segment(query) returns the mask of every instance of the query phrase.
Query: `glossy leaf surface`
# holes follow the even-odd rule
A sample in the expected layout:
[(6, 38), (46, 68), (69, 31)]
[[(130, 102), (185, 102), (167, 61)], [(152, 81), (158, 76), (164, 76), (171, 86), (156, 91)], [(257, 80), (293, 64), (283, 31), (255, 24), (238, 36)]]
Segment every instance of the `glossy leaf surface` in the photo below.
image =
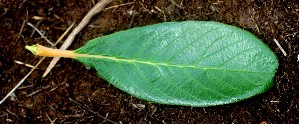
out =
[(141, 99), (157, 103), (164, 104), (191, 106), (211, 106), (236, 102), (267, 91), (273, 84), (273, 80), (278, 64), (276, 56), (265, 44), (250, 33), (236, 27), (216, 22), (200, 21), (187, 21), (183, 22), (170, 22), (141, 27), (115, 33), (110, 35), (97, 38), (90, 41), (84, 46), (74, 51), (79, 54), (83, 54), (94, 55), (94, 57), (79, 57), (75, 58), (89, 67), (94, 67), (97, 71), (99, 76), (121, 90)]

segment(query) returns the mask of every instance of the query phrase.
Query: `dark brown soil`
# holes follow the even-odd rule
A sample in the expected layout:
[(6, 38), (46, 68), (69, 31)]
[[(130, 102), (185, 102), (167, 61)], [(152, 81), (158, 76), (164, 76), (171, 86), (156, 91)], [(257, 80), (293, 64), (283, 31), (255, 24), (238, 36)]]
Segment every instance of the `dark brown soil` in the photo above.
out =
[[(211, 20), (233, 25), (249, 30), (261, 39), (277, 54), (280, 66), (275, 77), (275, 85), (272, 89), (265, 93), (237, 103), (219, 106), (203, 108), (186, 107), (162, 105), (146, 102), (133, 97), (115, 88), (97, 76), (95, 70), (87, 70), (83, 64), (71, 59), (61, 59), (55, 67), (46, 78), (40, 78), (52, 58), (47, 58), (39, 67), (23, 84), (15, 93), (15, 97), (8, 98), (0, 107), (0, 123), (50, 123), (48, 116), (57, 123), (110, 123), (109, 121), (120, 123), (265, 123), (294, 123), (299, 122), (299, 113), (298, 108), (299, 74), (297, 57), (299, 53), (299, 1), (295, 0), (156, 0), (116, 0), (107, 6), (123, 4), (130, 2), (135, 2), (128, 5), (106, 10), (94, 17), (89, 26), (79, 33), (70, 49), (75, 49), (83, 45), (89, 40), (96, 37), (131, 28), (167, 21), (200, 20)], [(0, 95), (1, 99), (29, 72), (31, 68), (15, 63), (15, 59), (34, 66), (40, 58), (33, 55), (28, 51), (24, 49), (24, 45), (38, 44), (49, 45), (36, 32), (30, 37), (33, 29), (25, 23), (23, 31), (21, 28), (24, 21), (32, 23), (45, 32), (45, 36), (54, 43), (73, 21), (78, 24), (93, 5), (92, 0), (33, 0), (29, 1), (23, 0), (0, 0)], [(273, 40), (277, 39), (288, 55), (284, 56)], [(33, 16), (39, 16), (45, 18), (42, 20), (35, 20)], [(29, 95), (37, 90), (42, 90), (33, 95)]]

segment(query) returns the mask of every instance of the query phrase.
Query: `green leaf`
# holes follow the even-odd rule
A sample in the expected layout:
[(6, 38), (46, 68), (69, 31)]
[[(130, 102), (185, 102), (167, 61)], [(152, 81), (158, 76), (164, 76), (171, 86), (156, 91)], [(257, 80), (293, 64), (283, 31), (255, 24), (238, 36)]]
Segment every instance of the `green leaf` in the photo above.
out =
[(87, 57), (81, 56), (75, 58), (89, 67), (94, 67), (97, 71), (99, 76), (121, 90), (141, 99), (157, 103), (164, 104), (190, 106), (211, 106), (231, 103), (242, 100), (267, 91), (273, 84), (273, 80), (278, 64), (275, 54), (262, 42), (250, 33), (239, 28), (215, 22), (207, 21), (186, 21), (184, 22), (167, 22), (118, 32), (110, 35), (97, 38), (90, 41), (84, 46), (76, 50), (74, 53), (92, 55)]

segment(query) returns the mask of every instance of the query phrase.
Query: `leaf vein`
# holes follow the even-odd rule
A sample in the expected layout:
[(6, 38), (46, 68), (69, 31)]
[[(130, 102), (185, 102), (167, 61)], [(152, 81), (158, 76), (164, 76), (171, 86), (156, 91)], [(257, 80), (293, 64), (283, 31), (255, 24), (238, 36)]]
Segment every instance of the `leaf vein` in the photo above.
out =
[[(205, 86), (200, 83), (197, 84), (199, 84), (204, 88), (207, 90), (208, 90), (214, 93), (219, 96), (227, 97), (229, 96), (223, 95), (212, 89)], [(183, 70), (184, 74), (189, 77), (195, 82), (196, 82), (196, 79), (188, 74), (184, 68)]]
[(239, 56), (244, 54), (249, 51), (252, 50), (259, 48), (262, 48), (260, 47), (255, 47), (247, 49), (243, 51), (242, 51), (236, 55), (229, 58), (218, 66), (220, 67), (228, 62), (233, 59)]
[[(149, 77), (145, 77), (142, 73), (144, 73), (140, 71), (140, 68), (139, 70), (137, 66), (139, 65), (134, 64), (134, 66), (138, 73), (141, 77), (142, 78), (146, 80), (146, 82), (150, 82), (148, 78)], [(170, 95), (164, 92), (161, 92), (162, 91), (159, 87), (155, 87), (153, 84), (149, 83), (146, 83), (152, 86), (153, 88), (154, 86), (156, 90), (159, 91), (159, 93), (164, 94), (166, 95), (163, 95), (167, 97), (170, 98), (169, 96)], [(139, 88), (137, 89), (141, 89), (143, 88)]]
[[(136, 58), (147, 49), (151, 47), (153, 43), (156, 43), (151, 41), (156, 41), (154, 39), (160, 38), (158, 37), (163, 37), (168, 33), (174, 30), (171, 30), (177, 28), (175, 27), (172, 28), (168, 27), (164, 30), (163, 29), (164, 32), (160, 35), (162, 36), (156, 37), (153, 39), (154, 40), (148, 41), (145, 43), (150, 42), (147, 46), (146, 44), (146, 47), (145, 47), (139, 51), (135, 51), (137, 52), (133, 55), (133, 58)], [(183, 24), (178, 24), (181, 25)]]
[(164, 76), (161, 72), (161, 71), (158, 66), (155, 66), (158, 70), (161, 76), (168, 82), (170, 83), (168, 84), (170, 84), (177, 88), (180, 92), (184, 93), (189, 96), (195, 99), (197, 99), (197, 96), (196, 98), (193, 94), (192, 96), (189, 92), (187, 92), (183, 89), (177, 85), (176, 85), (171, 81)]
[(175, 54), (173, 54), (173, 56), (169, 59), (164, 62), (168, 62), (172, 60), (173, 58), (177, 57), (178, 53), (179, 54), (189, 47), (193, 44), (199, 39), (209, 33), (213, 31), (216, 31), (218, 29), (212, 29), (204, 33), (200, 36), (195, 39), (189, 44), (186, 46), (181, 49), (183, 50), (181, 50)]
[(86, 58), (95, 58), (105, 60), (107, 60), (119, 62), (136, 63), (149, 65), (160, 66), (174, 67), (179, 68), (192, 68), (204, 70), (215, 70), (232, 71), (244, 72), (259, 73), (273, 73), (271, 72), (262, 72), (246, 70), (244, 70), (228, 69), (213, 67), (206, 67), (191, 65), (180, 65), (167, 63), (163, 63), (147, 61), (143, 61), (131, 59), (126, 59), (114, 57), (99, 55), (80, 54), (79, 54), (75, 54), (78, 56), (75, 58), (81, 58), (79, 57)]
[[(209, 45), (207, 49), (205, 49), (204, 53), (203, 53), (201, 58), (200, 58), (195, 62), (196, 63), (192, 65), (196, 65), (201, 62), (205, 59), (215, 54), (216, 53), (217, 53), (225, 49), (235, 43), (239, 42), (241, 40), (237, 40), (237, 41), (231, 43), (225, 46), (210, 54), (206, 56), (205, 55), (208, 50), (212, 45)], [(229, 36), (228, 34), (227, 36)], [(218, 40), (219, 42), (219, 39)]]

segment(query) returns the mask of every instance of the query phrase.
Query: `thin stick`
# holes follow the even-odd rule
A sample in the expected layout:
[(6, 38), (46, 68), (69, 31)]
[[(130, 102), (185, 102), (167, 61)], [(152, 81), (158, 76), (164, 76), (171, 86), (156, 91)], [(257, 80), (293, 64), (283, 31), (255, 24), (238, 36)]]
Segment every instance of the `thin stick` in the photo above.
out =
[[(31, 38), (32, 38), (35, 32), (35, 29), (33, 29), (31, 34), (30, 37)], [(41, 21), (38, 21), (36, 25), (33, 27), (36, 27), (37, 28)], [(33, 19), (35, 17), (34, 15)]]
[(14, 113), (12, 112), (8, 109), (6, 109), (8, 113), (12, 114), (13, 115), (18, 118), (18, 116)]
[(74, 115), (64, 115), (65, 118), (79, 118), (84, 116), (80, 114), (76, 114)]
[(21, 90), (19, 89), (24, 89), (29, 88), (34, 86), (33, 83), (32, 85), (24, 86), (17, 88), (17, 89)]
[(116, 124), (118, 123), (114, 122), (111, 120), (103, 116), (92, 110), (88, 107), (85, 105), (83, 105), (76, 101), (70, 98), (69, 99), (70, 101), (76, 104), (82, 109), (88, 110), (88, 111), (97, 116), (104, 119), (105, 120), (111, 123)]
[(171, 0), (169, 1), (177, 7), (181, 9), (183, 9), (183, 7), (182, 6), (177, 4), (174, 0)]
[(63, 85), (67, 83), (65, 82), (61, 84), (60, 84), (57, 86), (51, 89), (50, 92), (51, 92), (57, 89), (58, 87)]
[(25, 23), (27, 22), (24, 20), (21, 28), (19, 32), (19, 35), (21, 35), (23, 31)]
[(283, 49), (279, 43), (275, 38), (274, 41), (279, 48), (282, 52), (284, 55), (285, 56), (287, 56), (287, 54), (284, 49)]
[(35, 66), (28, 64), (26, 64), (20, 61), (16, 60), (14, 60), (15, 63), (26, 66), (27, 67), (33, 68)]
[(55, 122), (57, 118), (56, 117), (53, 121), (47, 113), (46, 112), (46, 116), (50, 122), (50, 124), (55, 124)]
[[(97, 14), (104, 9), (104, 7), (113, 1), (114, 0), (101, 0), (89, 11), (79, 24), (72, 32), (67, 38), (60, 48), (58, 49), (64, 49), (64, 50), (68, 48), (72, 43), (75, 37), (89, 22), (93, 16)], [(44, 78), (48, 74), (58, 61), (61, 58), (59, 57), (54, 57), (44, 73), (42, 77)]]
[(46, 40), (51, 46), (54, 46), (54, 44), (44, 36), (41, 32), (42, 31), (40, 31), (34, 26), (30, 23), (28, 21), (27, 25), (32, 26), (30, 27), (34, 28), (34, 30), (40, 34), (42, 38)]
[[(13, 93), (14, 93), (17, 88), (20, 87), (20, 86), (31, 74), (39, 65), (46, 57), (42, 57), (39, 61), (30, 71), (27, 75), (22, 78), (22, 80), (20, 80), (16, 86), (0, 101), (0, 105)], [(58, 44), (61, 40), (70, 30), (74, 25), (73, 23), (63, 34), (56, 42), (54, 45)]]
[(133, 23), (135, 18), (135, 11), (133, 10), (134, 6), (133, 5), (130, 9), (130, 10), (132, 13), (132, 17), (130, 22), (128, 28), (132, 28)]
[(37, 67), (45, 58), (44, 56), (34, 67), (35, 68), (32, 68), (30, 72), (24, 77), (23, 78), (9, 93), (0, 101), (0, 105), (13, 93), (14, 93), (15, 90), (27, 79), (30, 75)]
[(128, 2), (130, 3), (126, 3), (113, 6), (105, 8), (104, 11), (111, 9), (116, 8), (123, 6), (134, 4), (136, 2)]
[(54, 43), (54, 47), (55, 46), (61, 41), (62, 41), (62, 40), (72, 28), (75, 24), (74, 21), (71, 26), (63, 33), (61, 37), (60, 36), (56, 43)]
[(50, 88), (50, 86), (45, 86), (47, 87), (44, 87), (33, 92), (27, 95), (27, 97), (30, 97), (42, 91), (43, 90)]

